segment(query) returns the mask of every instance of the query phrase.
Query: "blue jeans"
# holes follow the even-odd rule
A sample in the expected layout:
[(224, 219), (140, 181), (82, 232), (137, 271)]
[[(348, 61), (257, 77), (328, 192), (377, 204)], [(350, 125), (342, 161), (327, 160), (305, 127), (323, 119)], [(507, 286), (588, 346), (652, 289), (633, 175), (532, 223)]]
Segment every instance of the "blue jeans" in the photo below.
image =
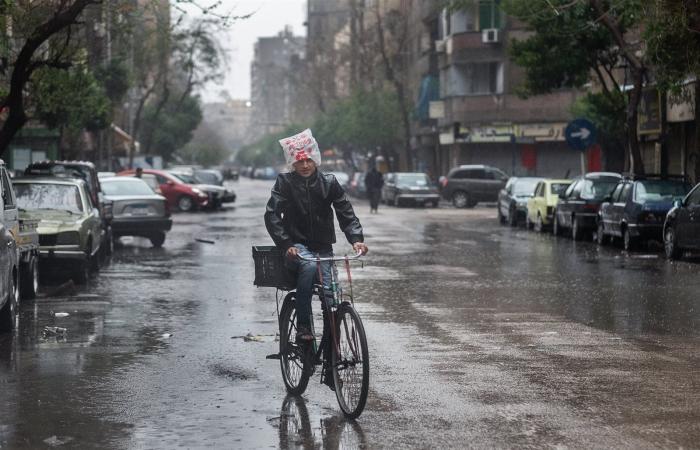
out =
[[(285, 258), (285, 263), (288, 268), (296, 272), (297, 276), (296, 302), (297, 316), (297, 327), (302, 326), (310, 330), (312, 309), (311, 306), (311, 301), (314, 283), (320, 283), (318, 273), (318, 263), (299, 259), (290, 260)], [(323, 252), (316, 254), (311, 252), (307, 247), (302, 244), (294, 244), (299, 251), (299, 255), (307, 258), (320, 257), (333, 257), (333, 252)], [(334, 266), (331, 261), (323, 261), (321, 267), (324, 288), (330, 286), (331, 272)]]

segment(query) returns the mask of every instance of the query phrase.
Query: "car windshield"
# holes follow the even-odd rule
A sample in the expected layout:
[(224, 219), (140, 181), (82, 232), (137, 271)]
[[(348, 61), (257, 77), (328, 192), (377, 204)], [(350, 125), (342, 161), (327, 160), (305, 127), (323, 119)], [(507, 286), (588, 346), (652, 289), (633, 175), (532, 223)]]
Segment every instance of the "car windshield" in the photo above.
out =
[(566, 190), (570, 184), (571, 183), (552, 183), (550, 186), (550, 193), (554, 195), (558, 195)]
[(637, 183), (637, 187), (635, 195), (635, 201), (639, 203), (667, 200), (671, 200), (684, 197), (691, 188), (688, 184), (679, 180), (645, 180)]
[(581, 190), (581, 198), (587, 200), (602, 200), (612, 192), (620, 180), (616, 178), (602, 178), (600, 179), (588, 179), (584, 180)]
[(397, 174), (397, 184), (412, 186), (425, 186), (429, 185), (427, 176), (424, 174)]
[(216, 175), (216, 174), (208, 172), (198, 172), (195, 174), (195, 178), (201, 183), (206, 184), (213, 184), (215, 185), (219, 183), (219, 179)]
[(39, 183), (18, 183), (14, 185), (16, 194), (18, 207), (26, 210), (47, 209), (52, 209), (70, 211), (76, 213), (82, 212), (83, 208), (79, 188), (74, 185)]
[(514, 185), (514, 192), (516, 196), (528, 195), (533, 194), (535, 187), (541, 180), (539, 179), (517, 179)]
[(153, 195), (153, 191), (145, 181), (135, 178), (128, 178), (121, 180), (102, 180), (102, 187), (104, 194), (109, 196), (111, 195), (115, 196), (126, 195)]
[(199, 181), (192, 176), (186, 174), (180, 173), (173, 173), (171, 172), (172, 175), (187, 184), (199, 184)]

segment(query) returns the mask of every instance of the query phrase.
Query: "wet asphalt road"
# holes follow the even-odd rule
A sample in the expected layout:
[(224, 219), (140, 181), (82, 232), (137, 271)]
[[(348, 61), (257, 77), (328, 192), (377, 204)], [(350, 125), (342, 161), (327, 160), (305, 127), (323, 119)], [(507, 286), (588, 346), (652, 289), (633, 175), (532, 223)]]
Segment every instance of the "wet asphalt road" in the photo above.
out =
[[(367, 409), (356, 423), (342, 420), (334, 395), (314, 377), (303, 399), (286, 398), (278, 363), (264, 357), (276, 351), (275, 289), (253, 287), (252, 244), (269, 244), (261, 217), (271, 182), (244, 180), (234, 185), (239, 199), (235, 206), (219, 213), (178, 215), (163, 249), (153, 249), (142, 239), (126, 242), (87, 287), (22, 304), (20, 330), (0, 337), (0, 448), (440, 448), (453, 447), (697, 448), (700, 436), (700, 261), (666, 262), (659, 253), (634, 254), (498, 226), (493, 208), (481, 207), (472, 210), (381, 208), (378, 215), (368, 215), (365, 201), (355, 203), (371, 251), (364, 267), (353, 270), (356, 304), (368, 333), (371, 364), (371, 387)], [(67, 328), (65, 336), (45, 335), (47, 325)], [(196, 237), (216, 241), (213, 245), (194, 241)], [(350, 249), (341, 242), (336, 253)], [(241, 338), (251, 332), (255, 340)]]

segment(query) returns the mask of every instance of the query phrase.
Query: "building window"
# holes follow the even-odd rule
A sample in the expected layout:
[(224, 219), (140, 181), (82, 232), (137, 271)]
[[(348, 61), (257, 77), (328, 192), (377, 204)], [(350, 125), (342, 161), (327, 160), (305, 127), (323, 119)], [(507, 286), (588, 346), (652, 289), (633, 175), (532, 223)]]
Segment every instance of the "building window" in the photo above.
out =
[(442, 39), (453, 34), (476, 31), (476, 16), (474, 8), (466, 8), (462, 10), (457, 10), (450, 13), (446, 7), (442, 11), (439, 23), (439, 34), (441, 39)]
[(481, 30), (495, 28), (500, 29), (503, 21), (500, 6), (500, 0), (481, 0), (479, 3), (479, 29)]
[(446, 97), (456, 96), (498, 94), (503, 92), (503, 62), (485, 62), (481, 63), (462, 64), (450, 66), (447, 70), (441, 72), (441, 84), (442, 95)]

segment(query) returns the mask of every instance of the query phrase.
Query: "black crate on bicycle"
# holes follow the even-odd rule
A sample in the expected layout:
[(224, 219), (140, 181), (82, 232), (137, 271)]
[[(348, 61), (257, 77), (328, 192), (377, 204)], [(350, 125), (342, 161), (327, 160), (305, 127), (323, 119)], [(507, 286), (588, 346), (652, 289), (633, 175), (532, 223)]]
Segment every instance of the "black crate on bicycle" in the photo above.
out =
[(253, 246), (252, 251), (255, 267), (255, 274), (254, 285), (261, 287), (273, 287), (288, 290), (296, 288), (296, 278), (293, 272), (286, 268), (284, 264), (284, 257), (276, 246)]

